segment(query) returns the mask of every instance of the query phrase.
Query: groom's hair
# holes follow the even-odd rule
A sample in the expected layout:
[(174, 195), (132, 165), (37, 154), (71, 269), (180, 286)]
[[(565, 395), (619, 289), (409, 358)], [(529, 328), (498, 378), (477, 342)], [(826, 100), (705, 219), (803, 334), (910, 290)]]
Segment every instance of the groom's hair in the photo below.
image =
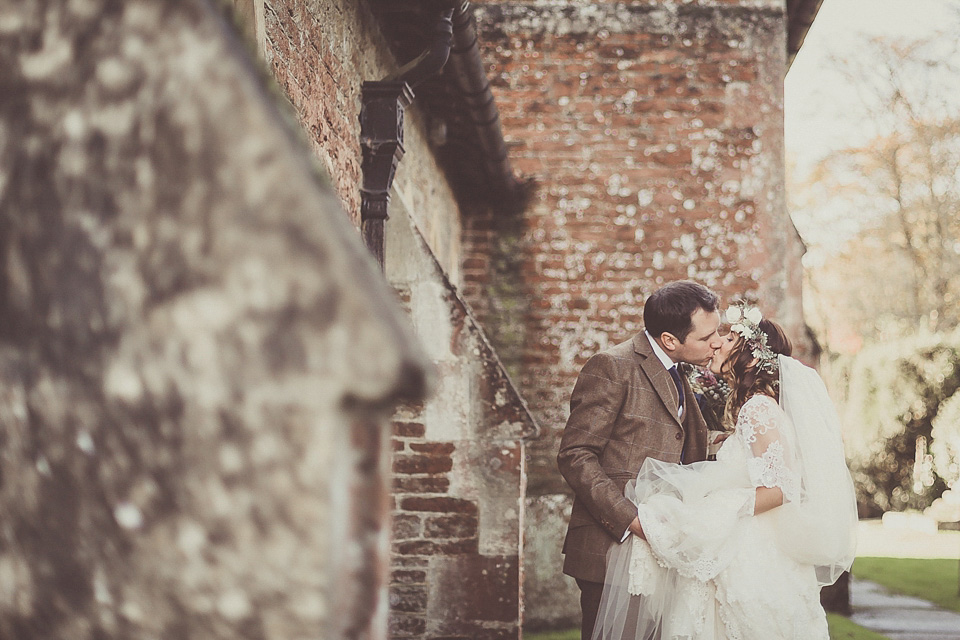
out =
[(699, 308), (711, 313), (718, 309), (719, 297), (708, 288), (696, 282), (683, 280), (669, 283), (650, 295), (644, 306), (643, 313), (645, 328), (650, 335), (656, 338), (667, 331), (683, 343), (692, 329), (692, 316)]

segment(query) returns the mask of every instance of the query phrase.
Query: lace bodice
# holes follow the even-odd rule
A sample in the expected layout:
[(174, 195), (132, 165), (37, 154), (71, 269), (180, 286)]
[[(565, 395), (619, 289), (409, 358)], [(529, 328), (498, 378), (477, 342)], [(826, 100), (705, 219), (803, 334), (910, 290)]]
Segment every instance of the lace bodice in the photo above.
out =
[(799, 499), (800, 491), (800, 481), (794, 452), (784, 437), (782, 427), (788, 418), (776, 401), (769, 396), (758, 394), (748, 399), (740, 410), (736, 427), (736, 434), (745, 448), (747, 457), (747, 471), (754, 487), (779, 487), (784, 495), (785, 502), (792, 502)]

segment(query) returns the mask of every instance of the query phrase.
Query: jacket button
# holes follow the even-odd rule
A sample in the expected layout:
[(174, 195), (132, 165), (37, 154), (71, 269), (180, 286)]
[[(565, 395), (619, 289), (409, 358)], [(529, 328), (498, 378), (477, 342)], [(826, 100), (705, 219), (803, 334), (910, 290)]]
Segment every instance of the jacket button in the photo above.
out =
[(676, 437), (676, 440), (682, 440), (683, 438), (683, 437), (682, 433), (677, 433), (675, 437)]

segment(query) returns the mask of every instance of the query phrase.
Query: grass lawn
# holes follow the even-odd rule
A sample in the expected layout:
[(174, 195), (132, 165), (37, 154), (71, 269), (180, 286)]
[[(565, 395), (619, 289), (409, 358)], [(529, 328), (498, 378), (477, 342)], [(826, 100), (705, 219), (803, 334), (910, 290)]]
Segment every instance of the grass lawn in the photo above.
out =
[[(855, 577), (875, 582), (882, 585), (891, 591), (928, 600), (944, 608), (960, 612), (960, 596), (958, 590), (958, 559), (935, 559), (874, 557), (857, 557), (852, 572)], [(886, 640), (886, 637), (858, 626), (843, 616), (828, 614), (828, 620), (831, 640)], [(574, 630), (523, 634), (526, 640), (579, 640), (579, 630)]]
[[(831, 640), (887, 640), (886, 636), (881, 635), (865, 629), (851, 622), (845, 617), (833, 614), (827, 614)], [(579, 629), (574, 630), (523, 634), (526, 640), (580, 640)]]
[(571, 629), (573, 630), (532, 633), (524, 633), (523, 636), (525, 640), (580, 640), (580, 629)]
[(888, 640), (887, 637), (864, 628), (852, 622), (847, 618), (840, 615), (827, 613), (829, 631), (831, 640)]
[(858, 557), (855, 561), (852, 572), (855, 577), (875, 582), (882, 585), (891, 591), (928, 600), (946, 609), (960, 612), (960, 596), (958, 590), (958, 559), (931, 559), (868, 557)]

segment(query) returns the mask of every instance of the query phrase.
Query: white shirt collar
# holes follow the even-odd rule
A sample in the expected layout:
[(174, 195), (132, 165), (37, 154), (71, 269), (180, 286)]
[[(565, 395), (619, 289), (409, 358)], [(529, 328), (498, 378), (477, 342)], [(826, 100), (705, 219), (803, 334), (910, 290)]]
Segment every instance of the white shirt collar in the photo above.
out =
[[(645, 334), (651, 345), (655, 354), (668, 371), (677, 364), (666, 354), (660, 346), (646, 330)], [(678, 415), (682, 418), (684, 410), (681, 405), (678, 409)], [(677, 369), (677, 370), (679, 374), (679, 369)]]
[(644, 332), (655, 354), (667, 370), (675, 366), (676, 364), (664, 351), (651, 335), (645, 330)]

